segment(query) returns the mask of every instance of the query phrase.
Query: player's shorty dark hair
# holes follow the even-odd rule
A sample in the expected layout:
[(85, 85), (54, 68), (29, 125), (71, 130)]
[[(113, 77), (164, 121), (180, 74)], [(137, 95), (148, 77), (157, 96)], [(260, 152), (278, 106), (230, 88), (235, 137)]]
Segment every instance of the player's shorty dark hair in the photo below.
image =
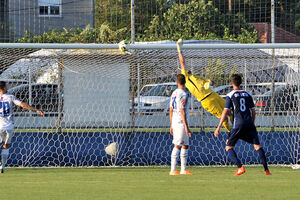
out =
[(2, 81), (0, 81), (0, 89), (3, 90), (4, 90), (4, 89), (6, 86), (6, 82)]
[(238, 74), (234, 74), (231, 76), (231, 80), (234, 85), (239, 86), (241, 85), (242, 81), (242, 77)]
[(185, 85), (186, 82), (185, 77), (183, 74), (178, 74), (177, 77), (177, 82), (182, 85)]

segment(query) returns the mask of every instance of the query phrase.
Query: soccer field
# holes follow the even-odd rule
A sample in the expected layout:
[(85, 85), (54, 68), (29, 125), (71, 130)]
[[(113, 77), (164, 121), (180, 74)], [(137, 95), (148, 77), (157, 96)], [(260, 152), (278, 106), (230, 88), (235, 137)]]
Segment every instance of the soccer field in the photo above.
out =
[(124, 200), (143, 199), (147, 199), (151, 200), (156, 199), (169, 200), (184, 199), (210, 199), (214, 200), (221, 199), (252, 199), (300, 199), (300, 172), (287, 167), (271, 167), (272, 176), (265, 176), (261, 167), (246, 167), (247, 172), (243, 175), (236, 177), (232, 176), (235, 168), (229, 167), (210, 167), (200, 168), (190, 167), (191, 172), (193, 172), (193, 176), (168, 176), (169, 168), (98, 168), (94, 169), (72, 168), (44, 169), (38, 168), (34, 169), (8, 168), (5, 174), (0, 174), (0, 179), (2, 184), (1, 191), (1, 199), (65, 199), (120, 199)]

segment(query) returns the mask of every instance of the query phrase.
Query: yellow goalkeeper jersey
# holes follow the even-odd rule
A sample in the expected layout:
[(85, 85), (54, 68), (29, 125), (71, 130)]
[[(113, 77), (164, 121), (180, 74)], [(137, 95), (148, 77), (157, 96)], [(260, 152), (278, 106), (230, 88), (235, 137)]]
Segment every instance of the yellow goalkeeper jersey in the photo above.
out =
[(210, 80), (208, 79), (206, 79), (196, 75), (188, 74), (189, 73), (185, 70), (182, 70), (182, 74), (184, 75), (186, 79), (186, 83), (185, 85), (190, 92), (195, 96), (198, 101), (201, 101), (213, 92), (210, 88), (209, 86)]

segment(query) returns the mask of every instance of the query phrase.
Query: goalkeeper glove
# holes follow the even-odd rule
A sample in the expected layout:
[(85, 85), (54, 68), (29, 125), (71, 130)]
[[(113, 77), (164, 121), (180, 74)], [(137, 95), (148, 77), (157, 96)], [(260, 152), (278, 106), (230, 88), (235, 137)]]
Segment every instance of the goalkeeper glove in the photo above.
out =
[(183, 45), (183, 40), (181, 39), (180, 38), (177, 42), (177, 51), (180, 52), (181, 52), (181, 49)]

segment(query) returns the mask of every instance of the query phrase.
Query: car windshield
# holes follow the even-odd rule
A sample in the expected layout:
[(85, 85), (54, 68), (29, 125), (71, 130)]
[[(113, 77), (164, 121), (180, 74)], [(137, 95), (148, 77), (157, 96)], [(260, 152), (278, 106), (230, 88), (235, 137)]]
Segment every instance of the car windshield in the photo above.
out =
[(233, 89), (233, 87), (231, 86), (226, 86), (222, 89), (219, 88), (223, 87), (221, 85), (218, 89), (217, 87), (215, 91), (220, 95), (225, 95), (232, 91)]
[(140, 95), (144, 96), (144, 94), (148, 92), (148, 91), (155, 86), (151, 85), (146, 85), (141, 89), (140, 94)]
[(159, 96), (170, 97), (173, 92), (177, 87), (176, 85), (158, 85), (154, 87), (147, 92), (146, 92), (144, 96)]

